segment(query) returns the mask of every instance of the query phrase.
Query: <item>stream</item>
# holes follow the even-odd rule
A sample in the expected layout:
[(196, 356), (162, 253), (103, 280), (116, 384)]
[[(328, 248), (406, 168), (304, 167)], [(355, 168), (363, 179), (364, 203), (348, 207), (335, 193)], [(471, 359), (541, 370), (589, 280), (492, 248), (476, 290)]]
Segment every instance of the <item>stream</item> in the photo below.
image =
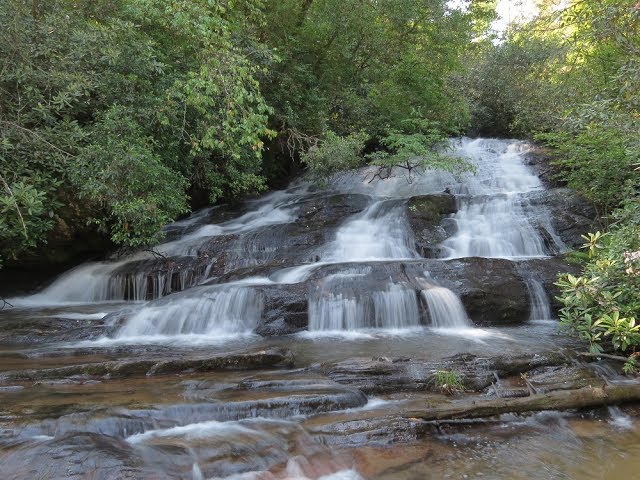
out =
[[(566, 207), (554, 203), (557, 194), (543, 184), (528, 161), (529, 145), (519, 140), (465, 139), (452, 140), (452, 153), (473, 162), (477, 171), (456, 177), (445, 172), (427, 171), (410, 179), (399, 174), (386, 180), (374, 179), (372, 169), (336, 175), (322, 188), (302, 182), (234, 207), (210, 207), (165, 227), (166, 241), (149, 252), (77, 266), (28, 296), (8, 299), (13, 307), (0, 311), (0, 469), (3, 479), (343, 479), (605, 479), (636, 478), (640, 463), (639, 406), (613, 407), (581, 412), (544, 412), (449, 424), (436, 424), (403, 417), (402, 413), (448, 397), (436, 390), (432, 377), (437, 369), (469, 365), (494, 356), (530, 359), (532, 381), (587, 385), (600, 380), (604, 367), (596, 371), (589, 365), (572, 365), (559, 381), (552, 366), (539, 360), (575, 346), (575, 341), (558, 332), (554, 284), (557, 273), (571, 270), (562, 257), (575, 243), (559, 219)], [(476, 390), (489, 396), (494, 380), (506, 388), (523, 386), (519, 375), (500, 376), (495, 369), (480, 367), (480, 377), (488, 379)]]

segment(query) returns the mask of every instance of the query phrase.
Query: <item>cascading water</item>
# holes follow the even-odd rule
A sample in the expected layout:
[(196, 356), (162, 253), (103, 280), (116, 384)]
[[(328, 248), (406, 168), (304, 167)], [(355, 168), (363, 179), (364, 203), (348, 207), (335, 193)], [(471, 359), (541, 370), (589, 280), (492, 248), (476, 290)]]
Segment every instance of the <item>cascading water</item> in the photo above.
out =
[(466, 328), (472, 325), (458, 296), (453, 292), (446, 288), (438, 286), (433, 286), (427, 289), (422, 290), (421, 294), (427, 304), (432, 326), (438, 328)]
[(277, 191), (266, 196), (258, 202), (255, 209), (246, 213), (235, 219), (218, 224), (208, 224), (202, 225), (194, 231), (187, 233), (179, 239), (159, 245), (156, 249), (161, 253), (167, 255), (195, 255), (203, 239), (224, 235), (239, 235), (266, 227), (293, 222), (297, 217), (292, 209), (292, 205), (298, 198), (300, 194), (296, 188), (294, 193), (287, 191)]
[(404, 217), (404, 205), (392, 201), (376, 200), (363, 213), (348, 221), (337, 231), (335, 240), (325, 247), (321, 259), (326, 262), (332, 262), (373, 261), (398, 259), (417, 258), (417, 254), (412, 247), (413, 239)]
[(260, 294), (250, 287), (236, 286), (222, 286), (224, 287), (200, 288), (189, 291), (189, 295), (185, 295), (178, 300), (168, 301), (163, 300), (153, 305), (145, 306), (130, 318), (117, 334), (117, 339), (144, 338), (156, 336), (199, 335), (224, 337), (235, 334), (249, 333), (254, 329), (263, 312), (264, 302)]
[(415, 290), (408, 286), (390, 283), (383, 288), (372, 291), (366, 280), (367, 270), (337, 274), (326, 277), (317, 291), (312, 293), (309, 299), (309, 331), (319, 331), (354, 330), (372, 328), (397, 329), (412, 327), (420, 325), (420, 315)]
[[(495, 140), (478, 139), (476, 140), (463, 140), (457, 148), (456, 153), (470, 160), (477, 168), (476, 175), (466, 175), (464, 182), (453, 190), (458, 196), (459, 210), (452, 218), (456, 225), (458, 231), (442, 245), (446, 258), (459, 258), (472, 256), (515, 259), (516, 258), (543, 257), (548, 255), (543, 239), (532, 223), (526, 211), (526, 195), (543, 188), (539, 178), (529, 171), (522, 161), (522, 156), (526, 151), (526, 144), (519, 142), (510, 142)], [(550, 235), (551, 238), (557, 239), (556, 235)]]
[(530, 279), (527, 283), (527, 287), (529, 294), (531, 309), (530, 320), (548, 320), (553, 318), (549, 301), (549, 297), (545, 291), (543, 286), (538, 280)]
[[(476, 165), (477, 173), (464, 175), (460, 182), (447, 172), (427, 171), (408, 182), (402, 175), (385, 180), (366, 180), (371, 172), (365, 171), (364, 176), (338, 175), (332, 181), (336, 189), (347, 191), (362, 191), (370, 196), (369, 204), (364, 210), (349, 217), (336, 229), (332, 240), (317, 246), (308, 257), (316, 263), (300, 264), (269, 272), (260, 282), (283, 284), (299, 283), (307, 279), (322, 266), (354, 262), (373, 262), (410, 261), (420, 259), (406, 217), (406, 200), (409, 196), (435, 194), (447, 190), (456, 194), (460, 209), (451, 219), (456, 224), (456, 232), (441, 245), (446, 258), (479, 256), (515, 259), (547, 256), (544, 241), (530, 220), (527, 194), (543, 188), (539, 180), (521, 162), (525, 147), (521, 142), (463, 139), (454, 151)], [(432, 325), (454, 327), (469, 326), (469, 321), (459, 300), (453, 292), (434, 284), (425, 289), (415, 288), (391, 279), (365, 283), (360, 275), (332, 275), (321, 281), (322, 289), (311, 293), (308, 303), (309, 329), (316, 330), (375, 328), (400, 328), (418, 326), (422, 318), (420, 296), (428, 309)], [(206, 224), (215, 209), (206, 209), (167, 227), (172, 240), (156, 247), (156, 251), (169, 256), (198, 256), (198, 247), (212, 237), (225, 235), (223, 273), (276, 261), (276, 253), (287, 248), (288, 234), (303, 205), (313, 204), (316, 197), (303, 186), (273, 193), (252, 203), (253, 208), (236, 218), (216, 224)], [(147, 273), (135, 269), (152, 260), (145, 252), (118, 261), (87, 264), (65, 274), (45, 290), (27, 300), (35, 303), (94, 302), (113, 300), (147, 300), (192, 287), (207, 277), (213, 260), (194, 271), (167, 268)], [(191, 333), (207, 333), (210, 329), (243, 332), (256, 325), (260, 317), (259, 294), (252, 293), (252, 276), (244, 286), (227, 284), (212, 288), (202, 300), (189, 295), (177, 295), (167, 301), (146, 306), (129, 320), (119, 333), (120, 338)], [(233, 303), (253, 305), (249, 310), (235, 309)], [(542, 310), (534, 316), (551, 316)]]
[[(188, 270), (174, 270), (170, 267), (160, 272), (144, 272), (144, 263), (157, 259), (153, 254), (140, 252), (116, 261), (87, 263), (65, 273), (40, 292), (28, 297), (12, 299), (17, 305), (52, 305), (70, 303), (86, 303), (127, 300), (140, 301), (162, 297), (176, 290), (182, 290), (196, 285), (206, 278), (211, 264)], [(255, 209), (229, 221), (214, 225), (206, 224), (202, 225), (211, 209), (205, 209), (195, 213), (192, 217), (164, 227), (175, 239), (154, 247), (159, 256), (196, 256), (198, 248), (203, 242), (212, 237), (224, 235), (241, 235), (290, 222), (296, 220), (295, 203), (307, 192), (304, 186), (272, 193), (257, 201)], [(237, 243), (239, 251), (244, 254), (243, 265), (255, 264), (251, 254), (255, 253), (256, 258), (265, 257), (264, 248), (251, 249), (240, 239)], [(129, 265), (138, 266), (132, 273), (126, 269)]]

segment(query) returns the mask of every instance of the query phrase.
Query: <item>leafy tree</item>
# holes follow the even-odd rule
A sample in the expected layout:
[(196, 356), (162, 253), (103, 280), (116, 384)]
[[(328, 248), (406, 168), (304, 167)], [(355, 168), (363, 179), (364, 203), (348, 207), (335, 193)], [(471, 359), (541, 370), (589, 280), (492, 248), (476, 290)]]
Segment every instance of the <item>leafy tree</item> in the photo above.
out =
[(167, 2), (156, 0), (77, 1), (55, 0), (49, 2), (9, 0), (0, 4), (0, 132), (0, 175), (2, 179), (2, 221), (7, 227), (0, 242), (0, 256), (11, 258), (45, 240), (53, 227), (63, 223), (75, 230), (85, 230), (87, 220), (99, 226), (115, 243), (134, 246), (156, 242), (160, 226), (188, 210), (187, 193), (206, 192), (212, 202), (224, 196), (258, 191), (266, 186), (260, 167), (263, 142), (271, 134), (267, 126), (269, 110), (261, 94), (256, 76), (263, 67), (250, 55), (270, 55), (253, 37), (262, 18), (260, 1), (248, 1), (234, 8), (206, 0)]
[[(53, 236), (59, 228), (78, 233), (96, 227), (116, 244), (137, 247), (158, 241), (161, 225), (185, 213), (191, 203), (234, 199), (266, 189), (270, 176), (287, 169), (281, 167), (304, 152), (303, 161), (318, 173), (368, 160), (385, 167), (415, 157), (437, 161), (434, 139), (459, 132), (469, 121), (468, 109), (455, 81), (463, 51), (484, 34), (493, 15), (494, 0), (468, 0), (464, 9), (453, 9), (446, 0), (385, 0), (374, 2), (315, 0), (220, 2), (208, 0), (30, 0), (8, 0), (0, 4), (0, 178), (3, 234), (0, 240), (0, 257), (12, 258)], [(423, 123), (428, 129), (407, 127)]]
[[(564, 327), (588, 341), (592, 352), (599, 353), (608, 347), (625, 352), (635, 352), (640, 344), (640, 298), (637, 294), (640, 290), (640, 203), (637, 198), (627, 203), (615, 215), (618, 222), (604, 236), (599, 232), (584, 237), (586, 241), (585, 246), (589, 251), (589, 259), (581, 276), (563, 275), (557, 283), (563, 293), (559, 298), (564, 306), (561, 311), (561, 319)], [(635, 365), (634, 355), (627, 368)]]

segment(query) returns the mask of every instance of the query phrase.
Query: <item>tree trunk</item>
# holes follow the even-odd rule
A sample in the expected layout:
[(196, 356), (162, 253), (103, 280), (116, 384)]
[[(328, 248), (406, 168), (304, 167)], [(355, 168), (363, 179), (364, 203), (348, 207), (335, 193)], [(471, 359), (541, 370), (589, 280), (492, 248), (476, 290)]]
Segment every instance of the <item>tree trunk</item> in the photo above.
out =
[(505, 413), (519, 413), (546, 410), (560, 410), (597, 407), (635, 401), (640, 401), (640, 384), (626, 384), (624, 385), (612, 385), (600, 387), (588, 387), (576, 390), (559, 390), (522, 398), (498, 398), (490, 400), (470, 400), (454, 401), (439, 406), (406, 412), (403, 416), (410, 418), (421, 418), (425, 420), (449, 420), (488, 417)]

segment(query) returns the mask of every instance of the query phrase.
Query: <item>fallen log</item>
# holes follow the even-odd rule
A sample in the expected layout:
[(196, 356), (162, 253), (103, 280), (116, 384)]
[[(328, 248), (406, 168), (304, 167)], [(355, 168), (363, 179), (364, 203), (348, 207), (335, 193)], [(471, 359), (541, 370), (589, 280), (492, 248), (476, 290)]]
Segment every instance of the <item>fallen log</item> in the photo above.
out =
[(602, 353), (582, 352), (577, 352), (576, 354), (581, 357), (600, 359), (602, 358), (614, 360), (627, 363), (632, 357), (627, 357), (621, 356)]
[(407, 411), (402, 416), (406, 418), (420, 418), (424, 420), (450, 420), (489, 417), (506, 413), (520, 413), (547, 410), (562, 410), (588, 408), (619, 404), (636, 401), (640, 401), (640, 384), (607, 385), (602, 387), (589, 387), (573, 390), (557, 390), (542, 394), (538, 394), (520, 398), (498, 398), (490, 400), (472, 400), (452, 401), (447, 404), (417, 410)]

